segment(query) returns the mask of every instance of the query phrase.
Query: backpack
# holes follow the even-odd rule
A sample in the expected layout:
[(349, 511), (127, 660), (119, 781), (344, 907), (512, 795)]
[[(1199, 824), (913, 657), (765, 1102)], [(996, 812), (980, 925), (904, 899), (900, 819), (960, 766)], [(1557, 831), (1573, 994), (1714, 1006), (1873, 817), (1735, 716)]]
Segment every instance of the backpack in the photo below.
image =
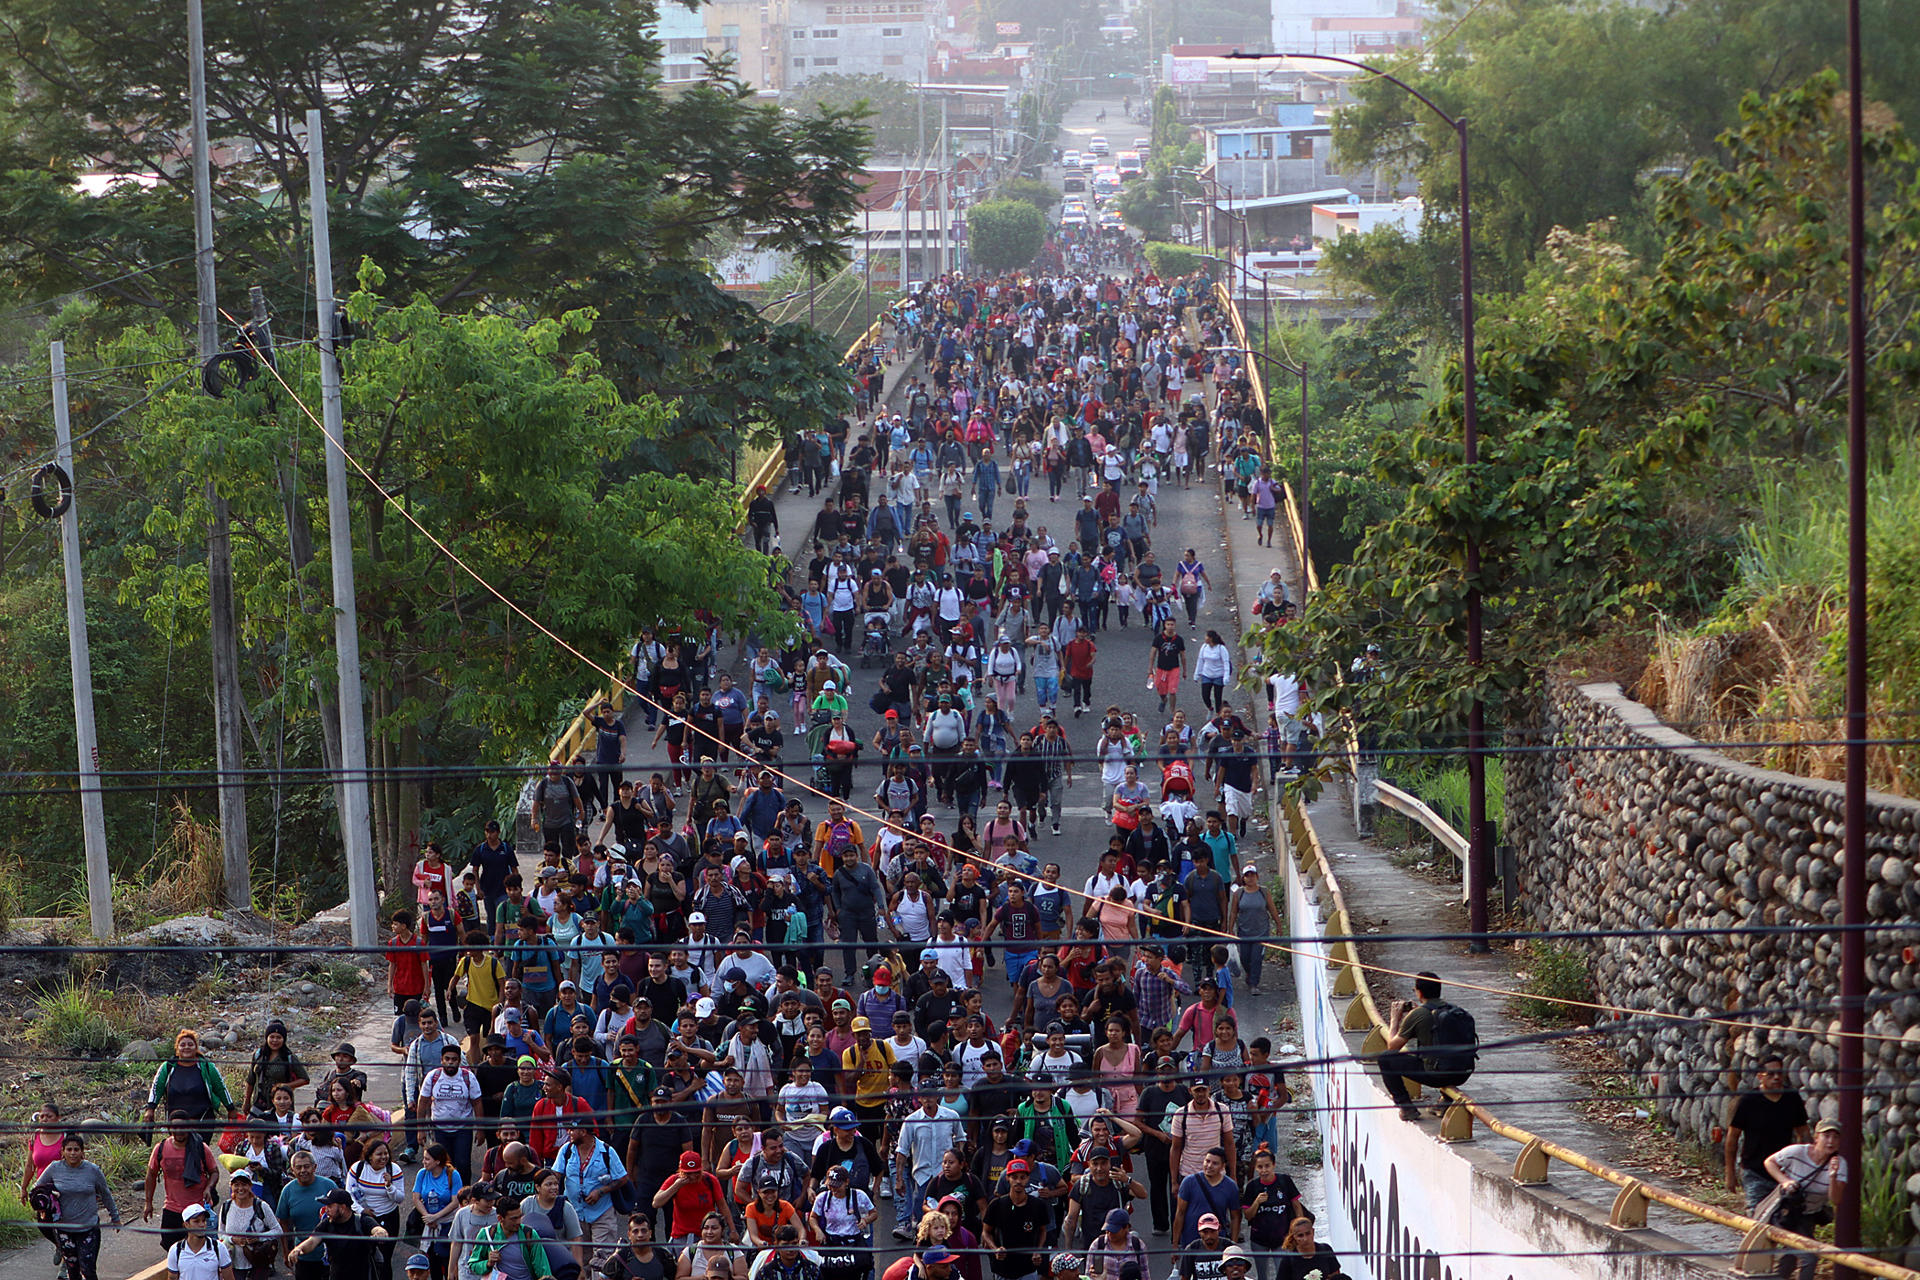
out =
[(1472, 1073), (1477, 1055), (1477, 1034), (1474, 1019), (1469, 1012), (1453, 1004), (1443, 1002), (1432, 1005), (1433, 1039), (1419, 1051), (1429, 1070), (1440, 1072)]
[(852, 826), (850, 822), (843, 820), (835, 823), (830, 827), (826, 844), (827, 851), (836, 854), (843, 852), (853, 843)]
[(1191, 572), (1185, 572), (1179, 575), (1178, 583), (1180, 594), (1184, 597), (1191, 597), (1197, 594), (1200, 588), (1200, 584), (1196, 575)]

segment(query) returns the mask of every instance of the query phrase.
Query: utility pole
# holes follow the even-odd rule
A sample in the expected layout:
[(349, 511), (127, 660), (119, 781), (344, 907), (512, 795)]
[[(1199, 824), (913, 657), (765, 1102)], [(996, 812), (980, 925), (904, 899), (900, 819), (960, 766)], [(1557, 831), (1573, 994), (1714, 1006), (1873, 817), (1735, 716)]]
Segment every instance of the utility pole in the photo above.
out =
[(344, 437), (321, 111), (308, 110), (310, 201), (328, 500), (328, 514), (338, 670), (344, 804), (341, 819), (348, 874), (349, 913), (352, 945), (360, 948), (378, 945), (377, 894), (371, 838), (369, 786), (351, 529)]
[[(227, 905), (242, 910), (251, 906), (248, 828), (243, 774), (242, 701), (234, 601), (229, 507), (212, 482), (206, 487), (210, 514), (208, 545), (209, 605), (218, 801)], [(203, 367), (220, 349), (215, 282), (202, 0), (188, 0), (189, 64), (198, 351)]]
[[(89, 642), (84, 602), (77, 483), (63, 513), (59, 516), (69, 640), (83, 838), (91, 933), (102, 942), (115, 934), (99, 766)], [(76, 475), (70, 427), (64, 344), (55, 340), (49, 347), (56, 445), (56, 463), (71, 482)]]
[(948, 101), (944, 96), (941, 105), (941, 122), (939, 140), (938, 198), (939, 202), (937, 222), (940, 241), (938, 259), (940, 269), (943, 274), (952, 270), (951, 257), (949, 166), (950, 162), (948, 124)]

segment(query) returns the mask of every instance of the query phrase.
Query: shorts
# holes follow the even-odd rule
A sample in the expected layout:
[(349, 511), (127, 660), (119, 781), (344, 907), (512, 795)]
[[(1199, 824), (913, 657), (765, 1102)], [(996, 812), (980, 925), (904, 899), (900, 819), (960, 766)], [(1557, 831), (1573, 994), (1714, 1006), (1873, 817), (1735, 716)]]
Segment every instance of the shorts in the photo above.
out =
[(1266, 508), (1256, 508), (1255, 515), (1256, 528), (1263, 526), (1270, 526), (1274, 524), (1277, 508), (1270, 507)]
[(463, 1001), (462, 1025), (470, 1037), (483, 1037), (489, 1032), (490, 1011), (470, 1001)]
[(1243, 791), (1228, 785), (1223, 785), (1222, 792), (1224, 802), (1223, 806), (1226, 814), (1231, 817), (1242, 818), (1250, 817), (1253, 809), (1251, 792)]
[(1019, 979), (1027, 963), (1035, 958), (1039, 952), (1030, 951), (1009, 951), (1004, 954), (1003, 958), (1009, 985), (1017, 989), (1019, 985)]
[(1165, 669), (1155, 668), (1153, 675), (1153, 688), (1157, 694), (1164, 697), (1177, 693), (1181, 680), (1181, 670), (1177, 667)]

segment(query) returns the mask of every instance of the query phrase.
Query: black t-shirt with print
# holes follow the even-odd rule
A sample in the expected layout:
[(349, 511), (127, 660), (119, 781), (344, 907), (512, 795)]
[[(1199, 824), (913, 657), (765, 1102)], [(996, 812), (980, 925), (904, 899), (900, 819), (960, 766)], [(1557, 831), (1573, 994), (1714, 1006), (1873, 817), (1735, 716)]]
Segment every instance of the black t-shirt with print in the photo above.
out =
[(1178, 635), (1168, 636), (1163, 634), (1155, 637), (1152, 643), (1154, 652), (1156, 670), (1173, 670), (1180, 666), (1186, 645), (1185, 639)]

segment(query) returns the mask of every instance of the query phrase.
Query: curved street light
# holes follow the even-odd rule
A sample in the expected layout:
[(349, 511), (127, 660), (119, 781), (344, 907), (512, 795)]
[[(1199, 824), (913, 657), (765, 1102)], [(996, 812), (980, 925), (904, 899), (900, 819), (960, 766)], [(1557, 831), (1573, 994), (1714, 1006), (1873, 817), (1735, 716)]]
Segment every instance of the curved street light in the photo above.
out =
[[(1465, 541), (1467, 600), (1468, 659), (1477, 683), (1468, 711), (1469, 837), (1471, 881), (1469, 900), (1470, 949), (1478, 954), (1489, 951), (1486, 935), (1489, 925), (1488, 896), (1493, 870), (1492, 846), (1486, 820), (1485, 747), (1484, 705), (1477, 688), (1478, 670), (1483, 662), (1483, 628), (1478, 537), (1469, 529)], [(1390, 73), (1360, 60), (1318, 53), (1285, 53), (1267, 56), (1338, 63), (1359, 70), (1399, 87), (1452, 129), (1456, 135), (1458, 158), (1463, 397), (1463, 451), (1465, 464), (1471, 469), (1478, 462), (1477, 387), (1469, 173), (1469, 139), (1467, 119), (1447, 112), (1424, 93)]]

